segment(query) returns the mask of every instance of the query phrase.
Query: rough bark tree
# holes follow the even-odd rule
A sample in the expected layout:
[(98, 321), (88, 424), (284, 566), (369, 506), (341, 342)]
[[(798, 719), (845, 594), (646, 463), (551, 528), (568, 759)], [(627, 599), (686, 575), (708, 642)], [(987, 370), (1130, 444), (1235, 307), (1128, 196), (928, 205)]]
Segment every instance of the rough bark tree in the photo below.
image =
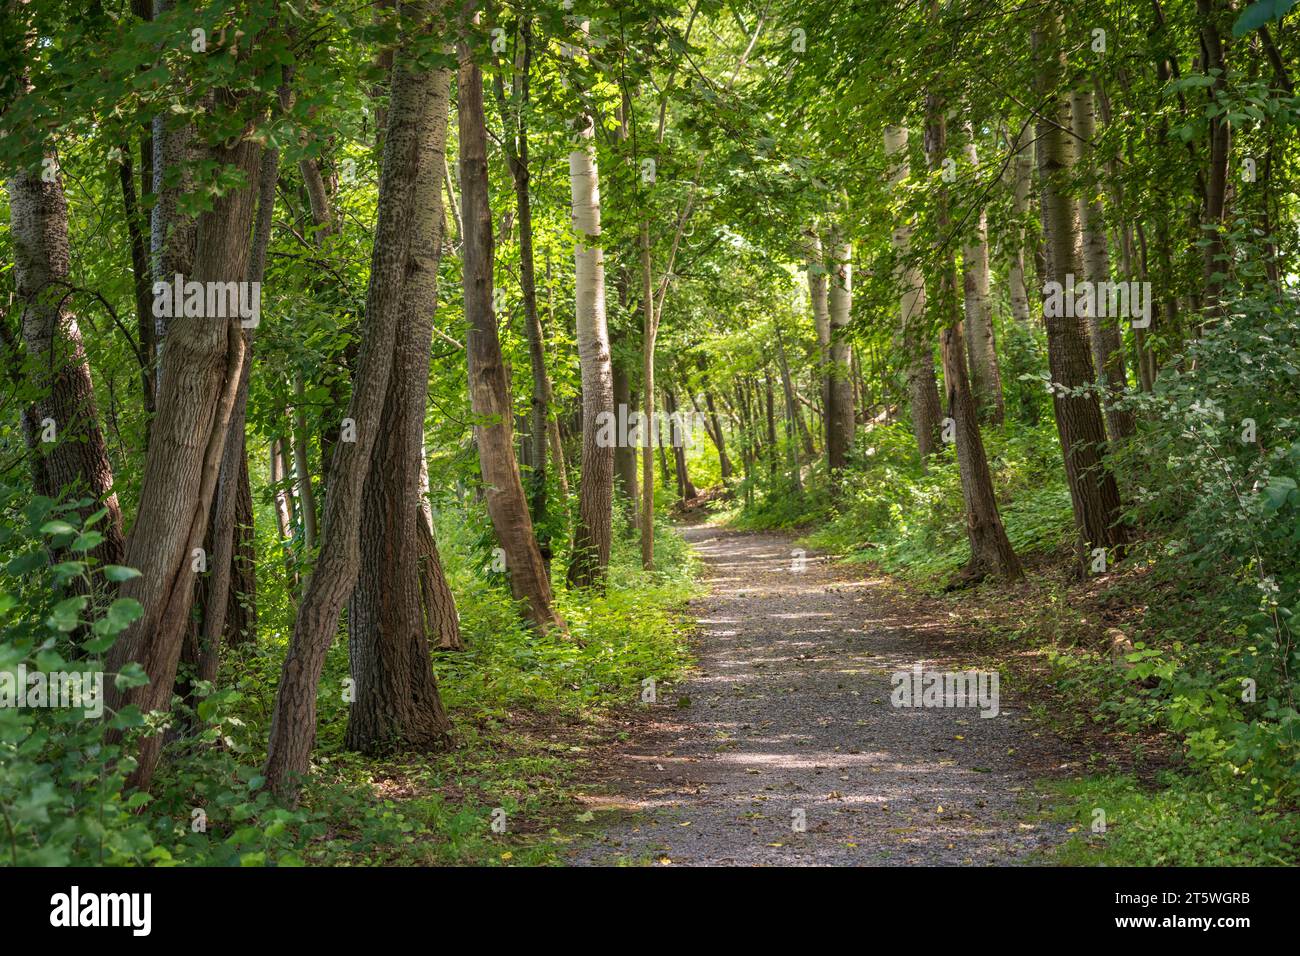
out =
[[(106, 692), (106, 705), (113, 711), (134, 703), (144, 712), (165, 709), (170, 699), (195, 592), (194, 576), (207, 566), (203, 545), (247, 350), (238, 318), (219, 320), (207, 316), (173, 316), (166, 325), (167, 345), (161, 356), (158, 408), (146, 456), (139, 500), (156, 504), (140, 511), (126, 544), (124, 563), (142, 573), (121, 586), (121, 596), (137, 599), (144, 614), (122, 634), (107, 656), (107, 669), (118, 672), (127, 662), (138, 662), (149, 677), (149, 684), (119, 690), (114, 681)], [(261, 147), (244, 133), (207, 149), (210, 161), (235, 173), (240, 183), (214, 199), (211, 209), (197, 218), (193, 278), (200, 282), (246, 282), (261, 152)], [(158, 760), (163, 737), (156, 735), (143, 738), (129, 782), (147, 788)], [(222, 89), (213, 93), (214, 109), (235, 113), (242, 95)]]
[[(1095, 380), (1085, 316), (1049, 315), (1066, 309), (1044, 309), (1054, 408), (1076, 523), (1080, 533), (1080, 562), (1088, 550), (1099, 548), (1121, 552), (1128, 536), (1121, 522), (1121, 503), (1115, 479), (1102, 460), (1106, 438), (1102, 413), (1095, 394), (1085, 388)], [(1046, 105), (1037, 125), (1041, 217), (1047, 250), (1047, 274), (1064, 288), (1068, 277), (1080, 275), (1080, 236), (1077, 205), (1069, 195), (1067, 183), (1073, 174), (1074, 156), (1070, 99), (1060, 90), (1066, 59), (1060, 44), (1061, 24), (1058, 15), (1050, 11), (1040, 18), (1034, 41), (1039, 94)]]
[(325, 499), (325, 519), (319, 557), (306, 585), (283, 666), (272, 719), (265, 773), (267, 787), (288, 803), (294, 803), (309, 766), (316, 728), (317, 691), (325, 656), (338, 625), (340, 614), (357, 581), (360, 562), (360, 525), (363, 509), (362, 485), (369, 473), (392, 370), (409, 244), (414, 188), (418, 174), (420, 134), (437, 74), (420, 70), (416, 64), (419, 41), (430, 32), (430, 5), (419, 1), (403, 7), (405, 35), (394, 65), (379, 187), (378, 207), (359, 363), (347, 416), (355, 424), (355, 441), (341, 441), (332, 455)]
[(457, 89), (460, 177), (462, 207), (463, 289), (468, 330), (467, 354), (471, 405), (475, 418), (474, 430), (489, 516), (506, 561), (506, 570), (515, 600), (523, 603), (526, 617), (539, 630), (562, 624), (552, 605), (552, 589), (534, 533), (514, 451), (512, 413), (493, 306), (493, 260), (494, 248), (488, 190), (487, 139), (483, 102), (482, 76), (467, 42), (461, 42)]
[[(80, 510), (83, 520), (102, 507), (108, 510), (103, 521), (93, 528), (104, 536), (94, 553), (103, 563), (120, 564), (124, 553), (122, 516), (113, 487), (114, 478), (96, 404), (91, 372), (76, 318), (68, 304), (75, 292), (69, 285), (70, 250), (67, 207), (62, 179), (53, 153), (47, 153), (41, 167), (16, 173), (7, 181), (15, 289), (22, 310), (20, 320), (33, 399), (21, 415), (37, 493), (51, 498), (88, 496), (96, 502)], [(51, 182), (42, 177), (43, 169), (55, 170)]]
[(443, 749), (451, 742), (451, 729), (432, 670), (426, 612), (431, 622), (457, 620), (450, 589), (435, 586), (442, 570), (425, 512), (420, 483), (433, 324), (442, 241), (441, 183), (449, 116), (450, 70), (435, 70), (421, 121), (418, 167), (407, 228), (410, 236), (399, 310), (393, 365), (367, 480), (363, 489), (360, 568), (348, 608), (350, 670), (354, 693), (344, 740), (347, 747), (366, 754)]

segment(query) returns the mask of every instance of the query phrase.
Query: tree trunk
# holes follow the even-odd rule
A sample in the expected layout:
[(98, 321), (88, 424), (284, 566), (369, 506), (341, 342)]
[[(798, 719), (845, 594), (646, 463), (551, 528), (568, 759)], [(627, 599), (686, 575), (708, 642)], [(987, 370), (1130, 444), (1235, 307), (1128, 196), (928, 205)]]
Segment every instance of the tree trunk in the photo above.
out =
[(805, 455), (810, 458), (816, 455), (811, 435), (803, 418), (797, 402), (779, 324), (774, 323), (774, 332), (776, 340), (778, 361), (786, 404), (802, 445)]
[[(935, 251), (940, 258), (938, 282), (939, 308), (943, 326), (940, 336), (940, 348), (949, 414), (953, 419), (959, 470), (971, 557), (967, 574), (976, 578), (993, 572), (1009, 580), (1022, 578), (1023, 572), (1001, 522), (980, 430), (977, 410), (967, 376), (960, 318), (958, 312), (956, 270), (943, 236), (950, 231), (949, 199), (946, 187), (940, 184), (936, 225), (939, 236)], [(927, 119), (925, 147), (930, 167), (935, 171), (941, 169), (947, 146), (943, 104), (938, 95), (929, 94), (926, 103)]]
[(408, 23), (417, 36), (409, 38), (398, 56), (392, 79), (376, 223), (359, 366), (347, 415), (355, 425), (355, 441), (340, 441), (331, 458), (325, 501), (325, 522), (319, 557), (307, 582), (284, 663), (272, 719), (265, 776), (272, 791), (292, 804), (307, 773), (316, 729), (316, 699), (325, 656), (338, 625), (340, 614), (357, 581), (360, 562), (360, 524), (363, 511), (363, 483), (369, 474), (392, 371), (410, 236), (414, 186), (418, 176), (420, 137), (437, 75), (418, 71), (414, 63), (416, 40), (429, 32), (429, 5), (413, 3)]
[[(552, 444), (558, 467), (563, 470), (563, 456), (558, 447), (558, 429), (551, 418), (553, 388), (546, 365), (544, 337), (537, 304), (530, 188), (528, 109), (530, 104), (531, 24), (524, 18), (520, 25), (513, 83), (514, 108), (513, 116), (508, 108), (502, 81), (497, 73), (497, 94), (508, 133), (503, 142), (515, 190), (519, 229), (520, 281), (532, 377), (529, 436), (531, 460), (529, 487), (530, 512), (535, 527), (542, 525), (547, 515), (547, 459), (548, 443)], [(548, 542), (538, 542), (544, 552), (549, 552)]]
[[(44, 182), (39, 172), (24, 170), (8, 180), (15, 289), (22, 306), (21, 327), (32, 377), (33, 402), (22, 411), (24, 433), (31, 457), (36, 493), (56, 499), (69, 494), (72, 501), (86, 494), (107, 508), (106, 518), (93, 529), (105, 536), (93, 553), (103, 563), (122, 564), (124, 545), (122, 518), (116, 494), (112, 490), (114, 477), (98, 415), (90, 369), (77, 321), (67, 305), (72, 291), (66, 286), (70, 263), (67, 208), (60, 174), (56, 171), (53, 182)], [(99, 508), (92, 504), (80, 511), (83, 520)]]
[[(937, 452), (941, 413), (931, 341), (924, 332), (925, 300), (925, 284), (919, 269), (908, 261), (911, 251), (912, 225), (909, 220), (896, 225), (891, 237), (896, 257), (895, 278), (901, 290), (900, 307), (900, 327), (905, 356), (907, 382), (913, 432), (922, 461)], [(891, 162), (891, 184), (897, 191), (910, 175), (910, 164), (908, 160), (908, 130), (904, 127), (887, 127), (885, 131), (885, 150)]]
[[(1105, 426), (1096, 396), (1079, 390), (1095, 381), (1085, 317), (1047, 314), (1066, 310), (1045, 307), (1045, 319), (1054, 408), (1077, 527), (1081, 534), (1081, 556), (1092, 548), (1122, 549), (1127, 537), (1121, 521), (1121, 505), (1115, 478), (1101, 462), (1105, 446)], [(1038, 62), (1039, 92), (1047, 104), (1037, 126), (1042, 221), (1047, 250), (1047, 270), (1050, 280), (1065, 288), (1067, 277), (1080, 275), (1080, 237), (1076, 204), (1069, 196), (1066, 185), (1072, 174), (1074, 155), (1070, 133), (1072, 126), (1069, 100), (1057, 92), (1066, 63), (1060, 47), (1060, 21), (1055, 13), (1044, 14), (1034, 38)]]
[[(676, 471), (679, 498), (683, 502), (693, 499), (698, 496), (698, 492), (689, 476), (685, 452), (686, 430), (678, 415), (679, 407), (674, 392), (668, 388), (665, 392), (665, 408), (671, 422), (669, 440), (671, 445)], [(662, 443), (662, 433), (660, 439)]]
[[(425, 621), (456, 620), (454, 601), (442, 575), (441, 566), (426, 518), (420, 484), (433, 321), (437, 302), (437, 279), (442, 243), (441, 175), (446, 149), (450, 83), (449, 70), (435, 72), (423, 117), (417, 175), (408, 225), (409, 243), (393, 362), (384, 408), (363, 494), (363, 518), (360, 538), (361, 564), (348, 612), (349, 651), (355, 698), (350, 709), (344, 745), (369, 755), (442, 749), (451, 742), (451, 724), (443, 708), (433, 673)], [(459, 644), (458, 628), (450, 636)]]
[[(141, 509), (127, 542), (124, 563), (141, 571), (140, 576), (122, 584), (121, 595), (140, 601), (144, 614), (121, 635), (108, 654), (108, 670), (117, 672), (129, 661), (138, 662), (151, 679), (147, 685), (122, 690), (109, 686), (106, 704), (113, 711), (134, 703), (144, 712), (167, 709), (195, 594), (195, 576), (208, 560), (202, 549), (246, 355), (245, 341), (237, 319), (220, 321), (204, 316), (175, 316), (167, 322), (168, 343), (162, 354), (157, 417), (153, 423), (139, 496), (150, 505)], [(211, 210), (200, 215), (196, 228), (193, 279), (200, 282), (246, 282), (251, 230), (260, 164), (260, 147), (251, 140), (236, 136), (229, 144), (210, 148), (209, 160), (243, 175), (245, 185), (215, 198)], [(149, 786), (162, 744), (161, 734), (143, 738), (130, 783), (143, 789)], [(235, 95), (221, 89), (214, 96), (214, 110), (233, 113), (239, 107)]]
[(1032, 181), (1033, 145), (1031, 124), (1025, 123), (1013, 147), (1015, 154), (1012, 164), (1012, 214), (1016, 222), (1008, 270), (1008, 277), (1012, 315), (1014, 320), (1027, 330), (1032, 325), (1025, 265), (1025, 246), (1027, 232), (1024, 221), (1029, 212)]
[[(1087, 194), (1079, 202), (1082, 233), (1082, 257), (1085, 277), (1095, 291), (1099, 283), (1110, 282), (1110, 262), (1100, 185), (1096, 178), (1097, 165), (1093, 157), (1092, 143), (1096, 132), (1093, 92), (1083, 90), (1072, 95), (1072, 115), (1075, 137), (1089, 175)], [(1109, 310), (1096, 308), (1097, 297), (1094, 293), (1090, 313), (1087, 318), (1094, 368), (1101, 370), (1107, 393), (1105, 416), (1110, 438), (1114, 441), (1123, 441), (1133, 434), (1135, 426), (1132, 412), (1117, 406), (1127, 389), (1122, 337), (1116, 315), (1098, 315)]]
[(829, 398), (831, 329), (829, 316), (827, 272), (821, 242), (814, 223), (805, 233), (805, 248), (806, 276), (811, 308), (819, 349), (818, 375), (819, 379), (822, 415), (822, 431), (823, 444), (829, 456), (829, 444), (830, 422), (829, 411), (831, 403)]
[(417, 524), (422, 602), (428, 639), (440, 650), (463, 650), (464, 646), (459, 627), (459, 617), (454, 598), (441, 563), (432, 530), (429, 510), (420, 508), (416, 518)]
[[(629, 516), (635, 522), (639, 512), (637, 470), (637, 447), (626, 440), (620, 426), (615, 451), (615, 469), (620, 487), (627, 503)], [(625, 418), (630, 421), (637, 413), (630, 386), (628, 371), (622, 362), (615, 360), (613, 367), (613, 393), (616, 415), (621, 422)]]
[(294, 405), (293, 420), (294, 424), (292, 445), (295, 477), (298, 493), (299, 507), (303, 533), (303, 543), (308, 556), (313, 551), (319, 538), (317, 515), (310, 465), (310, 434), (307, 424), (304, 376), (301, 372), (296, 372), (293, 381)]
[(586, 113), (578, 119), (581, 131), (578, 145), (569, 155), (572, 221), (575, 235), (575, 304), (576, 336), (581, 370), (583, 422), (579, 506), (567, 579), (570, 587), (604, 587), (611, 548), (615, 442), (600, 439), (614, 413), (613, 378), (605, 304), (603, 255), (601, 241), (599, 177), (594, 144), (594, 119)]
[(481, 73), (467, 44), (461, 43), (458, 82), (458, 115), (463, 228), (463, 286), (468, 332), (467, 352), (471, 406), (476, 420), (474, 429), (489, 516), (503, 551), (514, 598), (523, 603), (526, 616), (539, 630), (563, 624), (552, 607), (552, 589), (535, 536), (514, 452), (512, 412), (493, 308), (493, 237), (488, 191), (487, 149)]
[(653, 566), (654, 505), (654, 478), (651, 428), (659, 438), (659, 453), (664, 482), (667, 486), (667, 469), (659, 424), (655, 416), (655, 389), (654, 360), (657, 330), (657, 319), (653, 286), (651, 245), (648, 222), (643, 220), (640, 225), (638, 242), (641, 262), (643, 326), (642, 347), (642, 386), (644, 398), (643, 419), (644, 444), (642, 448), (640, 539), (642, 564), (643, 570), (651, 570)]
[[(1001, 377), (996, 352), (990, 293), (989, 260), (986, 211), (981, 207), (973, 235), (963, 246), (963, 284), (965, 312), (965, 336), (970, 362), (972, 391), (981, 419), (992, 424), (1001, 424), (1005, 414)], [(973, 129), (968, 123), (966, 128), (967, 140), (964, 150), (967, 160), (973, 169), (979, 169)]]
[[(207, 548), (211, 566), (210, 574), (200, 579), (198, 600), (202, 609), (202, 628), (184, 643), (181, 661), (191, 665), (200, 681), (216, 681), (223, 641), (234, 643), (247, 623), (248, 599), (255, 587), (255, 561), (251, 549), (252, 527), (251, 491), (248, 478), (245, 427), (252, 358), (252, 332), (241, 328), (246, 355), (237, 390), (209, 521)], [(253, 243), (249, 258), (247, 281), (261, 283), (264, 278), (267, 252), (270, 242), (278, 174), (278, 150), (264, 151), (258, 175), (258, 194)], [(236, 581), (242, 589), (243, 599), (233, 598)], [(177, 689), (184, 697), (191, 694), (189, 685)]]
[[(1231, 123), (1225, 110), (1209, 117), (1207, 160), (1202, 221), (1205, 242), (1203, 268), (1206, 315), (1212, 317), (1224, 315), (1223, 304), (1220, 300), (1223, 286), (1222, 276), (1230, 269), (1224, 260), (1225, 246), (1223, 232), (1227, 195), (1227, 182), (1231, 145)], [(1225, 12), (1236, 15), (1224, 0), (1197, 0), (1197, 11), (1205, 74), (1214, 78), (1206, 92), (1209, 104), (1217, 103), (1216, 97), (1226, 89), (1227, 71), (1224, 40), (1220, 28), (1228, 22), (1224, 17)]]
[(852, 270), (852, 247), (832, 230), (831, 243), (834, 270), (830, 280), (829, 297), (830, 355), (828, 393), (828, 467), (832, 473), (843, 469), (852, 450), (855, 427), (854, 397), (851, 373), (852, 350), (848, 335), (851, 308)]
[(155, 322), (152, 312), (151, 273), (149, 266), (149, 252), (144, 235), (146, 221), (141, 213), (136, 189), (134, 168), (128, 145), (123, 148), (123, 158), (119, 165), (119, 182), (123, 199), (123, 211), (128, 233), (132, 265), (132, 274), (138, 344), (138, 360), (141, 370), (142, 405), (146, 416), (146, 430), (155, 411), (157, 351), (155, 341)]

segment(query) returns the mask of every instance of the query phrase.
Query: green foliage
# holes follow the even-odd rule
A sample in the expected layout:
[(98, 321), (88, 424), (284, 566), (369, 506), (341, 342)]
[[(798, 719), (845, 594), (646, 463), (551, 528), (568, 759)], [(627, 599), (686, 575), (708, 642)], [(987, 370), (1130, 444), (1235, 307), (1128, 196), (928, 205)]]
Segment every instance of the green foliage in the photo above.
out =
[[(854, 467), (842, 478), (839, 496), (828, 519), (807, 537), (808, 544), (860, 560), (867, 560), (921, 582), (932, 582), (960, 568), (969, 558), (958, 470), (954, 452), (949, 448), (922, 469), (909, 428), (898, 422), (860, 435)], [(1029, 427), (1014, 423), (1001, 430), (985, 430), (986, 447), (1003, 520), (1010, 540), (1019, 554), (1056, 552), (1069, 542), (1073, 528), (1069, 497), (1059, 466), (1059, 446), (1053, 424)]]
[[(1049, 784), (1061, 799), (1048, 816), (1050, 820), (1070, 824), (1071, 839), (1052, 853), (1052, 862), (1068, 865), (1147, 866), (1174, 867), (1205, 866), (1294, 866), (1300, 856), (1300, 817), (1277, 812), (1257, 813), (1194, 781), (1166, 773), (1159, 782), (1159, 789), (1144, 787), (1129, 776), (1106, 776)], [(1092, 832), (1094, 824), (1104, 820), (1105, 833)]]
[[(124, 787), (134, 763), (133, 748), (143, 730), (158, 726), (132, 706), (111, 714), (97, 694), (94, 707), (42, 706), (0, 707), (0, 819), (4, 821), (3, 856), (11, 865), (141, 865), (291, 863), (298, 859), (293, 849), (307, 817), (275, 807), (266, 793), (256, 793), (257, 773), (236, 758), (247, 749), (242, 723), (228, 712), (238, 693), (228, 690), (203, 697), (195, 714), (183, 715), (196, 730), (186, 742), (187, 759), (170, 763), (152, 795)], [(26, 502), (14, 488), (0, 488), (0, 545), (4, 558), (0, 587), (0, 673), (83, 674), (85, 686), (113, 680), (120, 689), (148, 682), (139, 664), (129, 664), (116, 674), (105, 673), (103, 657), (121, 632), (141, 614), (138, 602), (112, 596), (111, 583), (135, 576), (131, 568), (98, 565), (89, 552), (99, 541), (93, 526), (105, 516), (102, 510), (82, 522), (78, 513), (88, 502), (61, 505), (41, 497)], [(193, 826), (202, 813), (212, 825), (204, 830)]]

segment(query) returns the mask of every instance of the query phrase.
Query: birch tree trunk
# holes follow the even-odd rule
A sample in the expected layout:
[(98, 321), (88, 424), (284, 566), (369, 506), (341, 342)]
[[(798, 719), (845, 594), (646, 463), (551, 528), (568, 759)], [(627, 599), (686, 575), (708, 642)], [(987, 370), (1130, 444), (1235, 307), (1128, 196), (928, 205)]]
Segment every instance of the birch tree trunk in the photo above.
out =
[[(900, 330), (905, 354), (906, 374), (913, 434), (923, 461), (937, 451), (941, 413), (934, 363), (932, 343), (924, 332), (925, 304), (925, 283), (919, 269), (907, 261), (911, 253), (912, 225), (909, 220), (901, 220), (892, 231), (892, 244), (898, 261), (895, 270), (895, 279), (901, 291), (900, 306)], [(897, 191), (910, 175), (908, 152), (908, 129), (894, 126), (885, 129), (885, 150), (890, 162), (891, 186)]]
[[(989, 261), (986, 211), (981, 207), (973, 234), (963, 245), (963, 283), (965, 314), (965, 335), (970, 364), (972, 392), (982, 421), (1000, 425), (1005, 414), (1001, 377), (996, 351), (990, 292)], [(973, 169), (979, 166), (973, 128), (966, 125), (965, 157)]]
[(585, 114), (577, 120), (580, 125), (579, 143), (569, 156), (572, 223), (575, 235), (575, 321), (582, 382), (582, 448), (578, 514), (567, 578), (570, 587), (603, 587), (611, 550), (615, 442), (600, 439), (603, 431), (608, 435), (609, 421), (614, 415), (613, 378), (605, 304), (603, 252), (600, 246), (600, 191), (594, 141), (594, 118)]
[(828, 318), (830, 334), (828, 380), (828, 466), (832, 473), (843, 469), (852, 450), (856, 422), (852, 372), (852, 348), (847, 334), (851, 311), (852, 279), (852, 245), (839, 237), (834, 228), (831, 233), (832, 273), (830, 277)]
[[(1082, 233), (1082, 258), (1085, 277), (1095, 291), (1099, 283), (1110, 282), (1110, 261), (1100, 185), (1096, 176), (1097, 168), (1091, 144), (1096, 134), (1096, 128), (1093, 92), (1076, 91), (1072, 97), (1072, 115), (1076, 143), (1087, 171), (1087, 193), (1079, 202)], [(1101, 314), (1110, 310), (1098, 307), (1098, 296), (1094, 294), (1087, 320), (1094, 367), (1102, 372), (1102, 379), (1108, 394), (1104, 408), (1109, 437), (1114, 441), (1121, 441), (1133, 435), (1135, 427), (1133, 413), (1117, 406), (1127, 388), (1122, 337), (1116, 315)]]
[(805, 233), (805, 254), (806, 278), (815, 331), (819, 348), (818, 375), (822, 414), (821, 428), (823, 443), (829, 456), (830, 417), (829, 412), (830, 352), (831, 334), (828, 299), (827, 272), (823, 255), (821, 240), (815, 222)]
[(1012, 318), (1024, 328), (1028, 329), (1032, 325), (1025, 262), (1026, 229), (1023, 223), (1029, 211), (1032, 180), (1033, 147), (1031, 126), (1026, 122), (1013, 146), (1015, 154), (1012, 164), (1012, 214), (1016, 221), (1015, 236), (1008, 266), (1008, 278)]

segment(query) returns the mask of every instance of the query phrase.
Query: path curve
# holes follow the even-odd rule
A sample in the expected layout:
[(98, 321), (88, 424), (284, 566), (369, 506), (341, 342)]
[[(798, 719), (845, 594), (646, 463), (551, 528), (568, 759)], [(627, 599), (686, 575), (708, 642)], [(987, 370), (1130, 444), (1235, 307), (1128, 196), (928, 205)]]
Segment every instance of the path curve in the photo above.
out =
[[(690, 605), (698, 624), (696, 669), (683, 683), (661, 690), (650, 723), (611, 758), (606, 775), (584, 799), (599, 821), (614, 820), (600, 836), (573, 854), (577, 865), (985, 865), (1021, 862), (1032, 850), (1065, 840), (1064, 827), (1027, 821), (1034, 774), (1024, 769), (1050, 763), (1052, 742), (1038, 738), (1002, 682), (998, 717), (981, 718), (977, 709), (892, 707), (890, 675), (917, 665), (934, 670), (965, 669), (939, 659), (943, 626), (890, 599), (880, 578), (808, 553), (804, 570), (797, 573), (794, 538), (774, 533), (748, 534), (697, 525), (683, 531), (705, 563), (709, 594)], [(795, 829), (801, 811), (805, 830)]]

